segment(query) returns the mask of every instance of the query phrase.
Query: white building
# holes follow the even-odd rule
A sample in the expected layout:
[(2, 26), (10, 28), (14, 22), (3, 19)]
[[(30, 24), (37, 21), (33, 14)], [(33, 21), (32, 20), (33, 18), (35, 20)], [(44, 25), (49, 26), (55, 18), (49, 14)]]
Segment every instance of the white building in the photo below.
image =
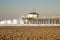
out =
[(27, 17), (30, 18), (36, 18), (40, 15), (39, 14), (35, 12), (32, 12), (28, 14)]

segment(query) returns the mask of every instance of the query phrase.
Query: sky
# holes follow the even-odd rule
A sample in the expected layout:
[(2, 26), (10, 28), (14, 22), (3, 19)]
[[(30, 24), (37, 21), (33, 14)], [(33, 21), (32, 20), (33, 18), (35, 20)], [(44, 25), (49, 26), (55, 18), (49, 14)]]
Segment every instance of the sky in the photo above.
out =
[(26, 15), (31, 12), (33, 11), (39, 13), (39, 16), (49, 16), (47, 17), (54, 16), (60, 16), (60, 0), (0, 0), (0, 20), (3, 19), (11, 19), (20, 17)]

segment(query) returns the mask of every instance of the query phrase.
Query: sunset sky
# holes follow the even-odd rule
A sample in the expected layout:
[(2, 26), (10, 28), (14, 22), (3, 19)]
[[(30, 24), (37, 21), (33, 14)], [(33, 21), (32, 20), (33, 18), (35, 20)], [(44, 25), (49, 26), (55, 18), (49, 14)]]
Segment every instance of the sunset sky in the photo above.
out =
[(38, 12), (40, 16), (51, 16), (55, 15), (56, 16), (60, 16), (60, 0), (0, 0), (0, 20), (3, 19), (9, 19), (18, 18), (20, 16), (25, 15), (33, 11)]

